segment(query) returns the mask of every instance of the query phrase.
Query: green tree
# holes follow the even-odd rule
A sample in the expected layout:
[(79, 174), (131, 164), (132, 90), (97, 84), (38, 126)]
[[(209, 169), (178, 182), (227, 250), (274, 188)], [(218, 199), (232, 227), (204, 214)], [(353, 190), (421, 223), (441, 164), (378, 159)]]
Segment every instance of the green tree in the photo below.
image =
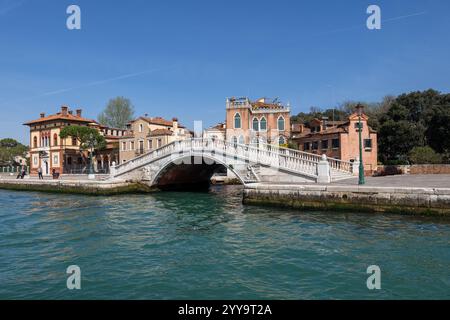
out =
[(104, 137), (100, 134), (98, 130), (85, 126), (67, 126), (62, 129), (60, 133), (60, 138), (65, 139), (69, 137), (76, 139), (79, 144), (81, 156), (85, 159), (85, 151), (89, 151), (89, 161), (90, 159), (89, 173), (93, 173), (93, 163), (92, 158), (95, 151), (101, 150), (106, 147), (106, 141)]
[(445, 113), (441, 108), (449, 105), (450, 99), (447, 95), (442, 95), (437, 91), (431, 89), (422, 92), (418, 91), (400, 95), (395, 100), (391, 102), (389, 108), (380, 114), (379, 119), (380, 128), (379, 133), (379, 150), (380, 158), (384, 161), (403, 159), (408, 158), (408, 153), (415, 147), (422, 147), (430, 145), (439, 152), (444, 150), (438, 148), (442, 141), (446, 131), (445, 127), (445, 123), (440, 121)]
[(415, 147), (419, 146), (423, 146), (423, 128), (416, 124), (404, 120), (396, 121), (389, 119), (382, 124), (379, 130), (378, 143), (379, 141), (379, 155), (381, 160), (385, 163), (391, 160), (406, 160), (408, 152)]
[(28, 147), (11, 138), (0, 139), (0, 161), (3, 163), (8, 163), (13, 164), (15, 156), (20, 156), (24, 157), (28, 151)]
[(416, 164), (437, 164), (442, 163), (442, 156), (434, 151), (431, 147), (427, 146), (423, 147), (416, 147), (411, 150), (409, 154), (409, 159), (411, 163)]
[(428, 127), (426, 133), (428, 143), (433, 149), (439, 153), (450, 154), (450, 105), (446, 105), (435, 108)]
[(115, 128), (119, 128), (124, 129), (129, 122), (134, 118), (134, 107), (129, 99), (122, 97), (117, 97), (110, 100), (102, 113), (98, 117), (98, 122), (104, 125)]

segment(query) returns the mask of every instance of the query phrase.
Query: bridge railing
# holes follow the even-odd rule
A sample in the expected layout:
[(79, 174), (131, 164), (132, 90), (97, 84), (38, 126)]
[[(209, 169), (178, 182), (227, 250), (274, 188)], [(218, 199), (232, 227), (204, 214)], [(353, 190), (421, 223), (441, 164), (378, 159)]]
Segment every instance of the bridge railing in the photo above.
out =
[[(179, 153), (190, 151), (200, 153), (207, 151), (219, 152), (233, 157), (237, 157), (257, 163), (313, 175), (317, 175), (317, 164), (322, 160), (321, 156), (300, 151), (266, 144), (262, 144), (257, 146), (241, 144), (215, 139), (203, 139), (201, 138), (176, 141), (137, 157), (129, 161), (115, 167), (115, 176), (125, 173), (137, 167), (145, 165), (155, 159), (171, 154), (175, 156)], [(351, 163), (332, 158), (328, 158), (331, 169), (348, 172), (351, 172), (352, 167)]]

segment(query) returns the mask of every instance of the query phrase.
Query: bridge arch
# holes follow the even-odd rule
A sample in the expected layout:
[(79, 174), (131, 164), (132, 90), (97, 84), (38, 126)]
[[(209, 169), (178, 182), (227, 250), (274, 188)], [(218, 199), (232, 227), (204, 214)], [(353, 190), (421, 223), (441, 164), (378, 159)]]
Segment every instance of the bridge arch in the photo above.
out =
[(241, 184), (245, 185), (245, 178), (241, 172), (235, 168), (233, 164), (227, 163), (222, 158), (210, 154), (198, 153), (192, 153), (190, 154), (184, 154), (168, 158), (156, 171), (152, 176), (150, 183), (151, 186), (163, 188), (180, 188), (188, 186), (197, 186), (204, 187), (209, 186), (212, 176), (221, 168), (225, 168), (233, 172)]

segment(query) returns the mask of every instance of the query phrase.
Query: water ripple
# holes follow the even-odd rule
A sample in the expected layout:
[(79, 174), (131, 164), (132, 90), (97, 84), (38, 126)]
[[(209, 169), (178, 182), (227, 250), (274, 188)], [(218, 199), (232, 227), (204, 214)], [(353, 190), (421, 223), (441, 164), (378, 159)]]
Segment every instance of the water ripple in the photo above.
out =
[[(443, 220), (377, 214), (304, 212), (241, 205), (241, 187), (215, 187), (208, 193), (164, 193), (107, 197), (88, 197), (69, 195), (0, 191), (0, 299), (353, 299), (406, 299), (450, 299), (450, 224)], [(366, 267), (373, 264), (380, 265), (382, 272), (382, 291), (370, 292), (366, 286)], [(70, 291), (66, 289), (66, 267), (74, 263), (82, 268), (82, 290)]]

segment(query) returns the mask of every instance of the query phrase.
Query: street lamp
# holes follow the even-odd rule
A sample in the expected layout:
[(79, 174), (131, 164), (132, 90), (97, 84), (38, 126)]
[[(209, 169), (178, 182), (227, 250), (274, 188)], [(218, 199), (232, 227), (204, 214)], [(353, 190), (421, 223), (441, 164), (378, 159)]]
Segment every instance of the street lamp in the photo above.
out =
[(363, 160), (362, 141), (362, 126), (361, 119), (363, 112), (364, 105), (359, 104), (355, 107), (358, 116), (358, 120), (359, 140), (359, 151), (360, 155), (359, 156), (360, 160), (359, 169), (359, 179), (358, 184), (360, 185), (364, 185), (365, 183), (364, 170)]

